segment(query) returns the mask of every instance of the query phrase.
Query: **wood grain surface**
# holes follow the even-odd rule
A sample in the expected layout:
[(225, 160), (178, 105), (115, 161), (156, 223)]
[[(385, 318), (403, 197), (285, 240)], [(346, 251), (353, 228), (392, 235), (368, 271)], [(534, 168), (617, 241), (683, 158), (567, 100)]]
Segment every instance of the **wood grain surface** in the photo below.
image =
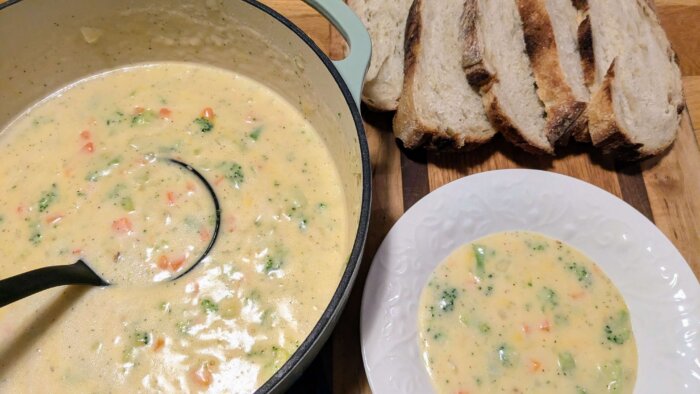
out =
[[(398, 147), (391, 132), (391, 114), (379, 114), (363, 109), (373, 168), (373, 201), (370, 231), (361, 272), (348, 305), (331, 339), (319, 358), (291, 392), (303, 393), (371, 393), (362, 364), (359, 331), (360, 300), (365, 278), (373, 255), (387, 232), (405, 210), (430, 191), (449, 182), (474, 173), (503, 168), (530, 168), (551, 171), (575, 177), (596, 185), (623, 199), (655, 223), (680, 251), (695, 273), (700, 276), (700, 131), (700, 11), (700, 0), (656, 0), (657, 11), (680, 60), (688, 110), (683, 115), (683, 120), (677, 141), (665, 155), (639, 163), (620, 163), (596, 153), (584, 145), (570, 146), (556, 159), (529, 156), (498, 137), (491, 143), (472, 152), (449, 154), (404, 151)], [(311, 36), (322, 49), (336, 58), (342, 56), (342, 39), (326, 21), (302, 2), (297, 0), (263, 0), (269, 5), (289, 18)]]

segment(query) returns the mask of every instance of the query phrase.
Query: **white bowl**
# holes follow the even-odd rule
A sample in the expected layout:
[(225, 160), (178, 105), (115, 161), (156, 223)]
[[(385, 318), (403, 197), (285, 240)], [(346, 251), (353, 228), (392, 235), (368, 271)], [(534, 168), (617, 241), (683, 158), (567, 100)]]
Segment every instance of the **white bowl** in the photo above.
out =
[(419, 352), (417, 313), (421, 291), (433, 269), (458, 246), (491, 233), (509, 230), (531, 230), (568, 242), (594, 260), (620, 290), (630, 310), (632, 325), (638, 348), (638, 373), (634, 393), (700, 393), (700, 284), (686, 262), (668, 239), (646, 218), (622, 200), (590, 184), (558, 174), (531, 170), (503, 170), (483, 173), (463, 178), (435, 190), (412, 207), (393, 227), (375, 255), (364, 292), (361, 319), (361, 334), (363, 358), (371, 388), (376, 393), (433, 393), (431, 382)]

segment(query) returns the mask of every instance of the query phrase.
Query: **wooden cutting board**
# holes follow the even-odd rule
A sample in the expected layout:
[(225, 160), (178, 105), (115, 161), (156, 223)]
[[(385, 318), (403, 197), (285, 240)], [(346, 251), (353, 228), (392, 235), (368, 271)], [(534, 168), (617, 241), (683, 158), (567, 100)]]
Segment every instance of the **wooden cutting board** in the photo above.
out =
[[(530, 168), (551, 171), (575, 177), (596, 185), (623, 199), (653, 221), (680, 251), (695, 273), (700, 277), (700, 148), (698, 144), (700, 129), (694, 129), (693, 124), (700, 126), (700, 0), (656, 0), (657, 11), (680, 60), (688, 110), (684, 113), (680, 133), (672, 149), (663, 156), (638, 163), (621, 163), (599, 155), (587, 146), (577, 145), (564, 150), (563, 154), (555, 159), (531, 156), (511, 146), (500, 137), (491, 143), (472, 152), (449, 154), (404, 151), (398, 148), (391, 131), (391, 114), (377, 114), (363, 109), (373, 168), (373, 202), (370, 230), (361, 271), (349, 303), (331, 341), (294, 391), (301, 392), (323, 392), (332, 386), (334, 393), (370, 393), (362, 365), (359, 337), (359, 316), (361, 295), (365, 278), (374, 254), (385, 235), (398, 218), (420, 198), (444, 184), (467, 175), (490, 170), (510, 168)], [(263, 0), (269, 5), (289, 18), (311, 36), (322, 49), (333, 56), (343, 53), (343, 40), (325, 20), (299, 0)]]

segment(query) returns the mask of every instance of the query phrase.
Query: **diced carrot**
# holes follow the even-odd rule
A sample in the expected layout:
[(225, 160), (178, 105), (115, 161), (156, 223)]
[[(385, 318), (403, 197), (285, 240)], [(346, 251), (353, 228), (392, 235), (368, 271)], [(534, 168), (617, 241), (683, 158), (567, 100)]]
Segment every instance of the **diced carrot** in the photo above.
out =
[(224, 177), (222, 176), (216, 176), (213, 182), (215, 186), (219, 186), (220, 184), (224, 179)]
[(84, 130), (80, 133), (80, 137), (85, 140), (90, 140), (91, 138), (91, 133), (88, 129)]
[(72, 254), (74, 255), (78, 255), (82, 253), (82, 249), (78, 248), (76, 248), (72, 250)]
[(209, 120), (213, 120), (215, 116), (213, 109), (211, 107), (207, 107), (203, 109), (201, 113), (201, 116)]
[(213, 379), (208, 363), (203, 363), (198, 367), (190, 370), (190, 377), (195, 384), (203, 387), (207, 387), (211, 384)]
[(172, 206), (175, 205), (176, 200), (176, 196), (174, 192), (170, 191), (168, 191), (166, 195), (167, 197), (167, 199), (168, 205)]
[(577, 291), (579, 292), (570, 293), (569, 296), (573, 299), (577, 300), (582, 298), (585, 296), (585, 292), (581, 291)]
[(161, 108), (159, 111), (159, 117), (163, 119), (168, 118), (171, 116), (172, 112), (170, 109), (166, 108)]
[(163, 270), (167, 270), (169, 267), (169, 261), (167, 256), (163, 255), (160, 255), (156, 263), (157, 267)]
[(187, 181), (186, 186), (186, 188), (188, 192), (192, 192), (196, 191), (196, 186), (193, 182), (189, 181)]
[(153, 349), (156, 352), (160, 351), (164, 346), (165, 345), (165, 341), (164, 338), (159, 336), (154, 342)]
[(207, 228), (203, 227), (201, 227), (199, 231), (200, 239), (203, 241), (207, 241), (211, 238), (211, 234), (209, 230)]
[(180, 256), (172, 260), (165, 255), (161, 255), (156, 262), (156, 266), (162, 270), (166, 270), (168, 271), (175, 272), (179, 270), (184, 264), (186, 257), (184, 256)]
[(226, 215), (225, 221), (227, 224), (227, 229), (229, 233), (234, 233), (237, 227), (236, 224), (236, 217), (232, 215), (228, 215), (227, 217)]
[(529, 334), (530, 332), (530, 328), (528, 324), (524, 323), (523, 323), (521, 328), (524, 333)]
[(535, 360), (530, 360), (530, 371), (533, 372), (537, 372), (541, 370), (541, 364), (539, 361)]
[(550, 324), (548, 320), (544, 320), (540, 323), (539, 328), (542, 331), (550, 332)]
[(134, 109), (134, 113), (136, 114), (140, 114), (144, 112), (145, 110), (145, 108), (139, 106), (135, 106)]
[(122, 233), (128, 233), (132, 231), (133, 229), (133, 225), (131, 221), (128, 217), (123, 217), (113, 221), (112, 225), (112, 229), (117, 232)]
[(19, 214), (21, 214), (25, 212), (25, 208), (23, 204), (21, 204), (17, 206), (16, 211)]
[(169, 260), (169, 270), (173, 272), (177, 271), (183, 266), (185, 261), (185, 257), (184, 256), (180, 256), (174, 260)]
[(93, 142), (87, 142), (81, 149), (81, 150), (88, 153), (92, 153), (94, 150), (94, 146)]
[(63, 217), (63, 215), (61, 214), (55, 213), (57, 214), (52, 214), (46, 217), (45, 222), (48, 224), (54, 224), (60, 221)]

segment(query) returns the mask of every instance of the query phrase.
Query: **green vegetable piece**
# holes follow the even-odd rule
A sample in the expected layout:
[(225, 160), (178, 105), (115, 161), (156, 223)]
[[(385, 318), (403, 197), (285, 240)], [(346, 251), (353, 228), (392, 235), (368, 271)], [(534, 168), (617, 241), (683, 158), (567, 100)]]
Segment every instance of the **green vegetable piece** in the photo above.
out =
[(588, 391), (584, 388), (580, 386), (576, 386), (576, 394), (588, 394)]
[(100, 171), (91, 171), (86, 175), (85, 180), (87, 180), (89, 182), (96, 182), (101, 176), (101, 175)]
[(145, 346), (150, 344), (151, 342), (151, 334), (148, 332), (136, 332), (135, 335), (134, 345), (139, 346)]
[(609, 342), (620, 345), (624, 344), (632, 335), (628, 311), (622, 310), (615, 315), (609, 318), (606, 325), (604, 327), (604, 335)]
[(113, 124), (118, 124), (124, 121), (125, 117), (124, 113), (120, 111), (116, 111), (110, 118), (106, 119), (106, 125), (109, 126)]
[(257, 126), (259, 127), (255, 127), (249, 134), (249, 136), (252, 140), (257, 141), (259, 138), (264, 128), (262, 127), (264, 126)]
[(224, 162), (221, 166), (224, 170), (225, 177), (231, 182), (232, 182), (235, 187), (238, 188), (244, 183), (245, 177), (243, 169), (238, 163), (232, 162)]
[(478, 245), (473, 245), (472, 247), (475, 255), (476, 261), (476, 275), (482, 276), (485, 272), (485, 267), (486, 251), (485, 247)]
[(276, 256), (268, 255), (265, 261), (264, 270), (264, 272), (268, 274), (273, 271), (275, 271), (281, 269), (281, 268), (284, 263), (281, 257), (280, 256)]
[(156, 113), (151, 110), (144, 110), (144, 111), (131, 117), (131, 126), (137, 126), (146, 124), (150, 123), (157, 118)]
[(202, 133), (207, 133), (213, 130), (214, 126), (212, 122), (208, 119), (204, 117), (199, 117), (194, 120), (194, 122)]
[(457, 297), (457, 288), (451, 288), (443, 291), (439, 302), (439, 306), (441, 310), (446, 312), (450, 312), (454, 310), (454, 304)]
[(566, 269), (575, 274), (578, 281), (585, 287), (589, 287), (592, 283), (592, 277), (590, 271), (585, 267), (574, 262), (570, 263), (572, 264), (567, 265)]
[(58, 195), (58, 192), (56, 184), (52, 184), (51, 189), (43, 194), (38, 203), (39, 212), (45, 212), (48, 208), (56, 199)]
[(41, 242), (42, 238), (42, 235), (38, 227), (37, 227), (36, 231), (32, 233), (29, 239), (29, 240), (33, 245), (37, 245)]
[(217, 304), (213, 301), (210, 299), (206, 298), (202, 300), (200, 304), (203, 309), (206, 313), (213, 313), (218, 312), (219, 308), (218, 304)]
[(484, 334), (488, 334), (489, 333), (491, 329), (489, 325), (486, 323), (480, 323), (479, 326), (479, 331)]
[(601, 369), (602, 377), (604, 380), (602, 387), (606, 387), (608, 393), (618, 393), (622, 391), (623, 386), (624, 372), (622, 368), (622, 364), (620, 360), (616, 359), (611, 363), (603, 365)]
[(502, 366), (507, 367), (511, 367), (517, 363), (518, 353), (510, 346), (506, 344), (501, 344), (497, 349), (497, 355), (500, 362)]
[(574, 359), (571, 353), (567, 352), (563, 352), (558, 354), (558, 364), (560, 369), (563, 374), (567, 376), (572, 374), (576, 368), (576, 364)]
[(542, 311), (549, 309), (553, 309), (557, 307), (559, 303), (559, 298), (556, 292), (550, 288), (544, 286), (538, 293), (538, 298), (542, 305)]
[(548, 246), (545, 242), (541, 241), (529, 240), (525, 240), (525, 242), (529, 249), (535, 251), (544, 251), (547, 247)]
[(128, 212), (131, 212), (135, 210), (135, 207), (133, 201), (130, 197), (125, 197), (121, 199), (120, 204), (122, 208)]
[(179, 332), (183, 334), (189, 334), (189, 332), (191, 327), (191, 323), (188, 319), (187, 321), (180, 321), (176, 323), (176, 326)]

